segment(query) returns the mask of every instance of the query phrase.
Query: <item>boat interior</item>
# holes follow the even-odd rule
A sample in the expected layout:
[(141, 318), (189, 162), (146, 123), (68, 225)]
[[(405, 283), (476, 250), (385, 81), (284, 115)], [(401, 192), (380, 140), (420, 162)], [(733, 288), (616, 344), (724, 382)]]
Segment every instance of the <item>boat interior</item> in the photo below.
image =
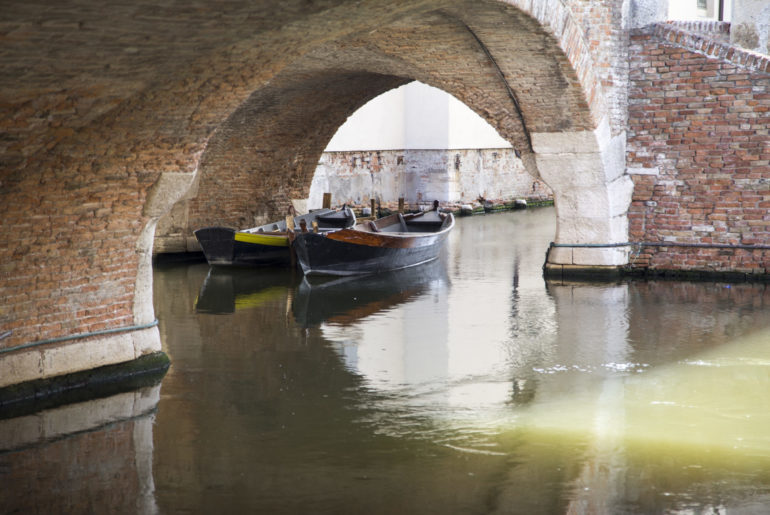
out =
[(416, 213), (406, 214), (396, 213), (379, 219), (357, 224), (354, 229), (368, 232), (395, 233), (432, 233), (439, 232), (451, 224), (452, 216), (435, 210)]
[[(320, 209), (312, 211), (307, 214), (294, 217), (294, 231), (300, 232), (305, 232), (309, 230), (314, 230), (313, 224), (315, 223), (319, 232), (335, 230), (355, 225), (356, 221), (355, 215), (349, 207), (345, 206), (339, 211), (331, 209)], [(240, 231), (241, 232), (254, 234), (259, 233), (282, 233), (285, 235), (287, 226), (286, 220), (282, 220)]]

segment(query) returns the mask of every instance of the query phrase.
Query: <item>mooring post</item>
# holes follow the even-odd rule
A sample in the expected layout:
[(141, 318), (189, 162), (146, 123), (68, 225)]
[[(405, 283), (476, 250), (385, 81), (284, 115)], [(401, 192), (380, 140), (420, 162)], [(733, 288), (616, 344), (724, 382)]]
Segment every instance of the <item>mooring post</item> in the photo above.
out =
[(330, 209), (331, 207), (331, 192), (327, 192), (323, 194), (323, 199), (322, 208), (326, 209)]
[(372, 217), (378, 217), (375, 215), (376, 211), (375, 210), (376, 206), (376, 202), (374, 198), (373, 197), (370, 201), (371, 207), (371, 213)]
[(293, 270), (296, 267), (297, 261), (294, 247), (292, 243), (293, 243), (295, 235), (294, 232), (295, 226), (294, 221), (294, 217), (289, 213), (285, 218), (287, 236), (289, 241), (290, 249), (290, 264)]
[(404, 212), (404, 198), (402, 197), (401, 196), (398, 200), (398, 212), (403, 214)]

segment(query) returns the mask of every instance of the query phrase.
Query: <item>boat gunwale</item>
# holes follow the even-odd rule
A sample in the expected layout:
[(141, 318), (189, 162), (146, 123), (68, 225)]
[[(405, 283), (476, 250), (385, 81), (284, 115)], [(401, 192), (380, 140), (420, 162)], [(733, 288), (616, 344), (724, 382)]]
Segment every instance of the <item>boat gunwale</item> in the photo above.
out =
[[(422, 232), (385, 231), (377, 232), (370, 230), (361, 230), (358, 226), (366, 226), (365, 222), (352, 227), (318, 235), (336, 241), (375, 247), (407, 248), (415, 246), (414, 243), (425, 241), (434, 241), (449, 232), (454, 227), (455, 221), (454, 217), (451, 213), (447, 213), (440, 229), (434, 232)], [(384, 220), (397, 215), (390, 215), (378, 220)]]

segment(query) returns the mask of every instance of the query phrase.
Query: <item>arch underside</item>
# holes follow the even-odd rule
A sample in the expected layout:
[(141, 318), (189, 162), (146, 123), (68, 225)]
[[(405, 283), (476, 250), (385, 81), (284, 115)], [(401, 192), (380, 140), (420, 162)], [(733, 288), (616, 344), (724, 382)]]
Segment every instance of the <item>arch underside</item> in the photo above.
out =
[[(186, 235), (199, 226), (217, 224), (240, 226), (283, 215), (292, 199), (307, 197), (314, 169), (327, 142), (348, 116), (374, 96), (415, 79), (452, 94), (485, 119), (520, 152), (529, 171), (542, 177), (555, 192), (559, 222), (558, 242), (623, 239), (622, 202), (611, 202), (612, 185), (619, 180), (616, 146), (601, 128), (602, 112), (594, 94), (585, 96), (587, 76), (580, 63), (590, 62), (590, 53), (567, 55), (563, 35), (556, 36), (540, 13), (526, 13), (528, 2), (417, 0), (399, 2), (330, 0), (270, 2), (246, 0), (207, 4), (121, 5), (110, 6), (109, 17), (102, 2), (63, 0), (50, 10), (19, 0), (4, 2), (5, 25), (0, 78), (1, 161), (0, 172), (0, 255), (4, 304), (0, 309), (0, 348), (22, 348), (28, 343), (110, 329), (140, 327), (152, 322), (151, 253), (156, 222), (175, 204), (187, 209)], [(62, 358), (15, 351), (0, 359), (0, 374), (20, 382), (28, 372), (35, 378), (45, 361), (48, 376), (131, 359), (160, 347), (156, 329), (151, 336), (121, 343), (117, 338), (89, 339)], [(569, 227), (595, 226), (594, 232), (569, 232)], [(547, 2), (566, 14), (564, 2)]]
[[(606, 157), (619, 142), (595, 130), (597, 126), (576, 73), (556, 40), (535, 18), (512, 6), (490, 1), (445, 6), (408, 15), (372, 30), (357, 31), (315, 47), (291, 63), (248, 97), (214, 134), (200, 162), (196, 196), (190, 202), (186, 239), (191, 240), (193, 228), (209, 225), (251, 226), (283, 215), (293, 199), (307, 198), (314, 170), (326, 144), (346, 118), (367, 101), (388, 90), (415, 79), (438, 88), (455, 96), (485, 119), (518, 150), (528, 171), (554, 188), (560, 221), (556, 241), (611, 242), (626, 240), (625, 204), (611, 201), (619, 190), (630, 201), (630, 181), (618, 180), (624, 165)], [(573, 251), (556, 252), (552, 259), (569, 264), (590, 264), (606, 251), (586, 251), (576, 261)], [(624, 252), (614, 249), (610, 260), (599, 257), (599, 264), (622, 264)]]

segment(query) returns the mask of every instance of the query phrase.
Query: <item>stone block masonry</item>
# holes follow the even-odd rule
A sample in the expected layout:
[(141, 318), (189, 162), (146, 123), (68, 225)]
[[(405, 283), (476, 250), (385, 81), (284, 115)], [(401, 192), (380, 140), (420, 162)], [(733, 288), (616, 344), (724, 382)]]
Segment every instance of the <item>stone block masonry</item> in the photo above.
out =
[(630, 43), (631, 67), (630, 77), (627, 164), (635, 185), (629, 216), (629, 240), (672, 245), (643, 247), (632, 253), (630, 263), (633, 268), (653, 271), (726, 272), (756, 276), (770, 272), (770, 97), (770, 58), (741, 50), (715, 38), (694, 33), (672, 24), (662, 24), (632, 33)]

